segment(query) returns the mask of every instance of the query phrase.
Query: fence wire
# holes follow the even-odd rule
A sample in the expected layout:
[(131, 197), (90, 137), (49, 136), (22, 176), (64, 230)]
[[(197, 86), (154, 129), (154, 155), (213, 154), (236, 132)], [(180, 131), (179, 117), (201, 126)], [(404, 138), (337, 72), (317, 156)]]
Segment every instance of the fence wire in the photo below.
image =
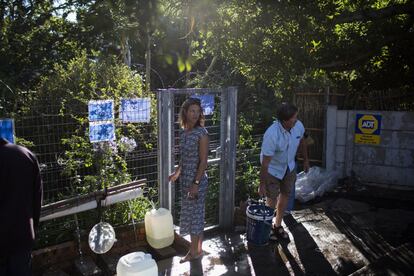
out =
[[(207, 168), (208, 182), (208, 191), (206, 199), (205, 227), (218, 225), (219, 221), (219, 202), (220, 180), (220, 168), (218, 164), (212, 164), (210, 163)], [(208, 159), (214, 159), (219, 156), (220, 136), (221, 127), (220, 129), (221, 116), (220, 109), (221, 97), (219, 94), (214, 97), (214, 112), (210, 115), (205, 115), (205, 127), (209, 134), (209, 152)], [(182, 103), (193, 94), (189, 93), (187, 94), (174, 94), (174, 156), (175, 164), (178, 165), (180, 160), (179, 147), (179, 143), (181, 128), (178, 122), (179, 118), (179, 113)], [(175, 224), (179, 225), (179, 220), (181, 208), (181, 199), (182, 191), (179, 178), (175, 190), (174, 221)]]
[[(12, 116), (15, 120), (15, 127), (17, 142), (30, 148), (37, 156), (41, 165), (41, 171), (44, 188), (44, 205), (71, 197), (80, 193), (88, 193), (102, 188), (99, 177), (88, 182), (86, 179), (99, 173), (98, 168), (94, 164), (94, 160), (83, 160), (75, 155), (86, 147), (90, 147), (90, 143), (82, 144), (81, 140), (69, 139), (74, 136), (87, 137), (87, 125), (80, 126), (80, 118), (87, 122), (88, 115), (87, 104), (81, 103), (72, 106), (71, 110), (62, 110), (62, 105), (55, 99), (37, 99), (30, 108)], [(158, 202), (158, 178), (156, 121), (152, 120), (148, 123), (133, 124), (132, 128), (115, 117), (114, 123), (116, 128), (124, 135), (134, 137), (137, 147), (130, 152), (121, 154), (125, 162), (126, 169), (130, 180), (146, 178), (148, 183), (144, 195), (154, 202)], [(260, 167), (260, 150), (263, 134), (259, 132), (248, 145), (237, 145), (235, 205), (251, 196), (256, 196)], [(82, 233), (86, 234), (95, 223), (100, 219), (98, 209), (77, 214), (77, 223), (73, 215), (41, 223), (38, 235), (38, 247), (55, 244), (68, 240), (74, 239), (74, 232), (78, 223)], [(306, 97), (298, 98), (296, 102), (300, 111), (300, 118), (315, 141), (315, 145), (310, 147), (310, 157), (317, 162), (322, 161), (323, 141), (323, 121), (324, 115), (323, 98), (320, 94), (316, 96), (310, 95)], [(125, 203), (121, 203), (105, 208), (102, 213), (103, 219), (114, 225), (118, 225), (130, 222), (132, 218), (142, 219), (147, 209), (151, 207), (148, 201), (137, 201), (131, 206)], [(218, 225), (219, 218), (220, 162), (208, 164), (209, 188), (206, 203), (206, 226)], [(221, 97), (219, 93), (214, 95), (215, 108), (213, 114), (205, 116), (205, 126), (209, 133), (209, 160), (218, 159), (220, 155), (221, 116), (220, 109)], [(174, 159), (177, 166), (179, 161), (179, 139), (180, 127), (178, 123), (178, 116), (180, 108), (185, 99), (193, 94), (174, 94)], [(176, 184), (174, 197), (175, 205), (173, 216), (175, 225), (179, 223), (181, 204), (181, 185)], [(91, 162), (90, 166), (82, 166), (74, 174), (67, 173), (69, 167), (75, 165), (67, 161), (68, 152), (74, 155), (75, 162)]]
[[(17, 143), (26, 146), (35, 153), (40, 163), (44, 194), (44, 204), (52, 203), (78, 195), (102, 189), (103, 182), (109, 182), (111, 186), (121, 184), (126, 180), (130, 181), (145, 178), (147, 179), (147, 185), (144, 191), (144, 195), (148, 200), (139, 199), (133, 200), (133, 204), (119, 203), (102, 209), (102, 219), (116, 225), (130, 222), (132, 218), (142, 219), (145, 212), (150, 206), (150, 201), (158, 202), (157, 175), (157, 146), (156, 119), (152, 118), (149, 123), (124, 124), (118, 117), (117, 109), (115, 112), (114, 125), (118, 132), (135, 140), (137, 146), (130, 152), (122, 152), (118, 144), (117, 154), (113, 154), (110, 160), (114, 163), (124, 164), (126, 177), (117, 179), (116, 175), (107, 174), (96, 177), (104, 169), (116, 173), (117, 167), (108, 162), (107, 167), (97, 167), (97, 158), (88, 139), (88, 105), (84, 103), (72, 105), (71, 109), (62, 109), (62, 104), (56, 104), (60, 100), (47, 98), (37, 99), (30, 108), (13, 114), (9, 113), (4, 117), (13, 117), (15, 121), (15, 132)], [(42, 247), (73, 239), (76, 226), (75, 217), (72, 215), (60, 218), (41, 222), (37, 235), (37, 247)], [(87, 233), (95, 223), (99, 222), (99, 213), (97, 209), (77, 214), (78, 223), (82, 233)], [(71, 171), (70, 166), (77, 166), (77, 170)], [(82, 151), (87, 151), (89, 155), (80, 155)], [(125, 163), (119, 162), (120, 157)], [(82, 159), (86, 156), (92, 159)], [(89, 166), (84, 163), (90, 162)]]

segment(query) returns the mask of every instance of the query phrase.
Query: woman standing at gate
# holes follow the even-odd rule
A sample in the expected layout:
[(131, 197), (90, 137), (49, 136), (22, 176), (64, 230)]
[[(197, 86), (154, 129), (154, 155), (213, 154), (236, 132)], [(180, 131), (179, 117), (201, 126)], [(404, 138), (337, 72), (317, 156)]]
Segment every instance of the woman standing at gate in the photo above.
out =
[(182, 104), (179, 115), (179, 122), (182, 129), (180, 136), (180, 164), (176, 171), (168, 177), (170, 181), (175, 182), (179, 176), (182, 187), (182, 199), (180, 221), (180, 234), (185, 235), (190, 234), (191, 238), (191, 243), (189, 252), (180, 261), (181, 263), (202, 257), (202, 247), (204, 223), (205, 211), (205, 199), (207, 192), (208, 182), (206, 173), (208, 152), (208, 133), (204, 126), (204, 117), (201, 105), (200, 100), (195, 98), (189, 98)]

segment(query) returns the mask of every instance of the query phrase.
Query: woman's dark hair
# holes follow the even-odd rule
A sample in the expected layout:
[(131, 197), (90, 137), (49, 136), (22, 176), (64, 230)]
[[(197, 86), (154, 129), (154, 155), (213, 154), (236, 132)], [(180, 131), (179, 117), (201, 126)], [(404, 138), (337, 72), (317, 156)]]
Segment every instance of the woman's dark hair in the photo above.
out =
[(277, 112), (276, 116), (279, 121), (284, 122), (282, 121), (287, 121), (293, 117), (298, 111), (297, 107), (289, 103), (284, 102), (280, 104), (277, 110)]
[(179, 116), (179, 123), (182, 128), (185, 128), (187, 125), (187, 112), (191, 105), (195, 105), (199, 106), (200, 110), (200, 115), (199, 119), (196, 123), (195, 127), (201, 126), (204, 127), (204, 120), (205, 122), (202, 106), (201, 108), (201, 103), (200, 99), (196, 98), (187, 98), (183, 103), (180, 109)]

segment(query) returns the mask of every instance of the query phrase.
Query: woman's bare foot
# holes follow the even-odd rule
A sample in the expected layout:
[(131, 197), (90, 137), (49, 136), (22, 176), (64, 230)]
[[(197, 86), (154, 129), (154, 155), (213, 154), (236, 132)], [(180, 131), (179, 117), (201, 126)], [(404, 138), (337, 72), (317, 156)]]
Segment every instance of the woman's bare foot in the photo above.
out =
[(180, 259), (180, 263), (183, 263), (191, 260), (192, 259), (192, 255), (190, 251), (189, 251), (184, 257)]
[(203, 252), (199, 253), (196, 255), (191, 254), (191, 252), (188, 252), (184, 257), (180, 259), (180, 263), (183, 263), (189, 261), (195, 260), (201, 258), (203, 256)]

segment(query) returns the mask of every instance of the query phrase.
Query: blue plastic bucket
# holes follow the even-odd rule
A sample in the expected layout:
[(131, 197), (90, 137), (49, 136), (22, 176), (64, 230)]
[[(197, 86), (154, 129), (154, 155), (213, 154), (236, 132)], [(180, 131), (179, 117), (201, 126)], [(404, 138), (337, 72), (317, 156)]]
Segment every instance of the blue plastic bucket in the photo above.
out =
[(272, 222), (274, 211), (275, 210), (271, 208), (262, 204), (253, 204), (248, 206), (246, 210), (246, 226), (247, 240), (252, 243), (256, 245), (266, 245), (268, 242), (270, 234)]

